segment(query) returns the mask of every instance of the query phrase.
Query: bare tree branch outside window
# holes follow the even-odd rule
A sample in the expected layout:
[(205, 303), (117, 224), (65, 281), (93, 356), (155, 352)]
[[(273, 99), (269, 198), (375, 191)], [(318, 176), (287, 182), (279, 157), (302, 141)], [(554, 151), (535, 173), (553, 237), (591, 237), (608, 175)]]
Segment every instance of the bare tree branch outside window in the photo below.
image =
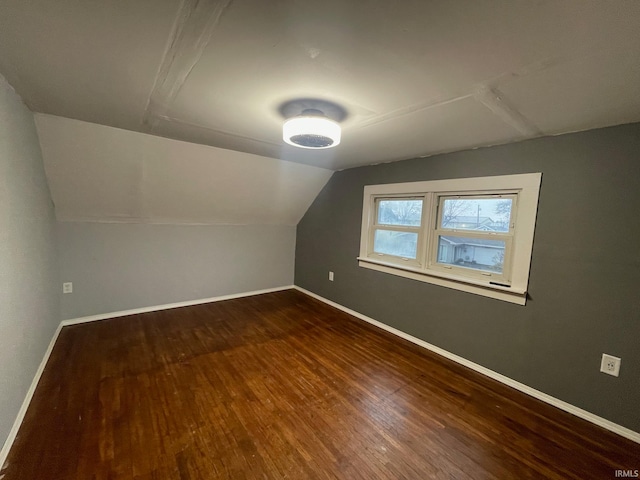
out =
[(413, 200), (386, 200), (381, 202), (380, 209), (380, 216), (379, 221), (385, 224), (398, 225), (417, 226), (421, 224), (422, 206), (422, 200)]
[(456, 218), (463, 215), (471, 213), (471, 206), (470, 202), (462, 199), (447, 199), (444, 203), (442, 218), (442, 226), (445, 227), (452, 223), (455, 223)]

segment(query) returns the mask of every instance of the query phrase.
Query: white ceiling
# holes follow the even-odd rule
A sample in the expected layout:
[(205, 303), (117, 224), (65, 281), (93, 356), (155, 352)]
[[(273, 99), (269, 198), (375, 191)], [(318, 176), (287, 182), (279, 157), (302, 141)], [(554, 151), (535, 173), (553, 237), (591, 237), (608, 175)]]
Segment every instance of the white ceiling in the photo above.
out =
[(35, 117), (46, 172), (58, 221), (193, 224), (259, 224), (296, 225), (316, 196), (332, 175), (331, 170), (244, 153), (153, 136), (55, 116), (40, 114)]
[[(640, 120), (640, 0), (444, 0), (391, 2), (384, 0), (182, 0), (29, 0), (0, 0), (0, 70), (34, 111), (331, 169), (339, 169), (506, 142)], [(287, 100), (313, 98), (334, 102), (346, 108), (342, 145), (328, 151), (303, 151), (282, 143), (280, 106)]]

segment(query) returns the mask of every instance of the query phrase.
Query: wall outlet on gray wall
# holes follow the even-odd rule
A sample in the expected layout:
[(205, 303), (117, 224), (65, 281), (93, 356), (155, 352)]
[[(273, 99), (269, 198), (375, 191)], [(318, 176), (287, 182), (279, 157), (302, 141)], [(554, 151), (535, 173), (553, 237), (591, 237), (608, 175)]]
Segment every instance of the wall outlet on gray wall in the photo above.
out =
[(334, 281), (334, 272), (330, 270), (328, 275), (329, 281)]
[(65, 294), (69, 294), (73, 292), (73, 286), (72, 282), (64, 282), (63, 285), (63, 293)]
[(621, 363), (621, 358), (616, 357), (606, 354), (602, 354), (601, 366), (600, 371), (607, 374), (617, 377), (619, 376), (620, 365)]

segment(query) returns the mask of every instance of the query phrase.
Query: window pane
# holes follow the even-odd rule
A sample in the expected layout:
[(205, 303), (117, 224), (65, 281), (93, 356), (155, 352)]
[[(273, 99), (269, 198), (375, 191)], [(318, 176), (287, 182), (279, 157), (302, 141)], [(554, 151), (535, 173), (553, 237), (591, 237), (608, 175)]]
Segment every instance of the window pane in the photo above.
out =
[(422, 207), (423, 201), (419, 199), (394, 199), (390, 200), (378, 200), (377, 223), (383, 225), (419, 226), (421, 225)]
[(417, 255), (417, 247), (418, 233), (401, 232), (382, 230), (376, 230), (374, 238), (374, 252), (393, 255), (408, 258), (415, 259)]
[(438, 245), (438, 254), (437, 259), (438, 263), (446, 264), (497, 273), (502, 273), (504, 264), (504, 259), (506, 243), (504, 241), (472, 238), (465, 238), (453, 236), (439, 236)]
[(508, 232), (510, 222), (513, 199), (509, 198), (445, 198), (441, 203), (442, 208), (440, 213), (441, 227), (445, 228), (465, 230), (496, 232)]

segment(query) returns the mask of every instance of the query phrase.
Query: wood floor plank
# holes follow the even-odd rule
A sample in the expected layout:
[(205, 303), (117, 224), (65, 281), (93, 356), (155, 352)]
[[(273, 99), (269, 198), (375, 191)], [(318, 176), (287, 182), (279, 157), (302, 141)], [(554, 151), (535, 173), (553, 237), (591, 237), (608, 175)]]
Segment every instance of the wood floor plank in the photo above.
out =
[(615, 470), (640, 469), (640, 446), (389, 334), (294, 290), (133, 316), (63, 328), (1, 475), (2, 480), (52, 479), (63, 480), (338, 479), (586, 479), (615, 478)]

